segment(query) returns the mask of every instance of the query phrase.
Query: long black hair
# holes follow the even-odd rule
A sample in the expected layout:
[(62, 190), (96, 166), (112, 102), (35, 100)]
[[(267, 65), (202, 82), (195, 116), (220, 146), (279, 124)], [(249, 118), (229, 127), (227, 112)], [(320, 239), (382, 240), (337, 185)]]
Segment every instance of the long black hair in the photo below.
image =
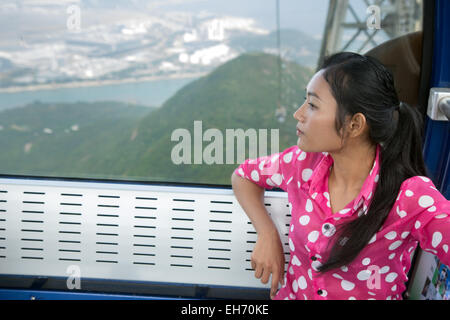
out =
[(323, 272), (343, 266), (354, 260), (374, 235), (382, 226), (396, 200), (400, 187), (404, 180), (417, 175), (428, 176), (422, 153), (423, 119), (418, 109), (400, 101), (395, 88), (393, 75), (384, 65), (375, 58), (348, 52), (342, 52), (326, 57), (319, 70), (324, 70), (323, 75), (330, 87), (338, 106), (335, 124), (336, 131), (344, 142), (345, 137), (341, 131), (347, 117), (361, 112), (365, 117), (369, 128), (369, 138), (372, 145), (381, 145), (379, 180), (366, 215), (362, 214), (352, 221), (338, 225), (335, 237), (330, 239), (329, 247), (334, 243), (328, 253), (327, 259), (317, 270)]

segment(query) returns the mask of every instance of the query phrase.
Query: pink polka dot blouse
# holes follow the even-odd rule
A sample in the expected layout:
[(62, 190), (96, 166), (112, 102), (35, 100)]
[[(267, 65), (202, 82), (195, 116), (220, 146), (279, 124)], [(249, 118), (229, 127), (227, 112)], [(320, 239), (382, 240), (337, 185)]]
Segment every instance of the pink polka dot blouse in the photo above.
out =
[(436, 255), (445, 265), (450, 265), (450, 202), (436, 188), (429, 178), (422, 176), (414, 176), (403, 182), (395, 202), (382, 228), (372, 238), (367, 245), (350, 264), (324, 273), (317, 272), (317, 268), (324, 260), (328, 242), (335, 232), (337, 223), (346, 222), (356, 218), (365, 212), (369, 205), (379, 178), (380, 145), (377, 145), (376, 156), (373, 166), (358, 196), (343, 209), (333, 214), (331, 209), (328, 188), (328, 180), (333, 158), (327, 153), (307, 153), (295, 146), (290, 147), (279, 153), (247, 160), (235, 169), (235, 173), (266, 189), (278, 187), (287, 192), (291, 217), (289, 235), (290, 260), (285, 275), (285, 283), (273, 299), (402, 299), (402, 292), (406, 289), (405, 284), (411, 264), (412, 254), (418, 244), (423, 249)]

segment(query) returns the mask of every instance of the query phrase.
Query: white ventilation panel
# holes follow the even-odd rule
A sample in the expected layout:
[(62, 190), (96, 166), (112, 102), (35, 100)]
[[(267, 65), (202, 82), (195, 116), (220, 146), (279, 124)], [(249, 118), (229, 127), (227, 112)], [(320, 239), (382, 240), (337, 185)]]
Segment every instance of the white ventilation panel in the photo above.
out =
[[(268, 288), (270, 284), (264, 285), (256, 278), (250, 264), (251, 252), (256, 240), (255, 230), (230, 189), (156, 186), (124, 183), (107, 183), (12, 179), (0, 179), (0, 274), (68, 277), (68, 266), (78, 266), (81, 273), (81, 282), (86, 278), (245, 287)], [(265, 191), (265, 204), (281, 235), (287, 262), (289, 258), (287, 239), (290, 216), (286, 192)]]

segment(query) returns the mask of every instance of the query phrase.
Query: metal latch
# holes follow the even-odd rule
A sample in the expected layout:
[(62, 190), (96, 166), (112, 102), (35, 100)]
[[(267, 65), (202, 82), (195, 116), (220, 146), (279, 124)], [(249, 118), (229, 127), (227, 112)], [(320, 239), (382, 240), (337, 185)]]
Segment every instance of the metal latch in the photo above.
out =
[(427, 114), (432, 120), (441, 121), (450, 121), (450, 88), (431, 88), (430, 93)]

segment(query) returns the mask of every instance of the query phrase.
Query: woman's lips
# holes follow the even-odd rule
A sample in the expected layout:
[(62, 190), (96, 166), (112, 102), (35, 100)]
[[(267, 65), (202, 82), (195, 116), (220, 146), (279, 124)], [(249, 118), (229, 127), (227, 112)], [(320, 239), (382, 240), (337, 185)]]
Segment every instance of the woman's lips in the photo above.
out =
[(301, 132), (297, 127), (297, 136), (299, 136), (303, 134), (303, 132)]

